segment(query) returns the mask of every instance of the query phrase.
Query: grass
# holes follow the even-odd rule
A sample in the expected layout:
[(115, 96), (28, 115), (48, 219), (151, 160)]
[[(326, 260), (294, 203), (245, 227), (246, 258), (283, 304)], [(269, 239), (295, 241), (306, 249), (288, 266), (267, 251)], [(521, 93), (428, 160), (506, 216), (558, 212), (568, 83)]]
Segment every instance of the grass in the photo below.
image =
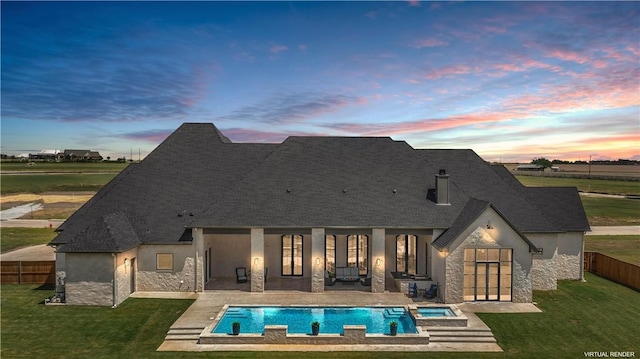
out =
[(620, 260), (640, 266), (640, 235), (604, 235), (600, 236), (585, 236), (585, 251), (589, 251), (598, 252)]
[(0, 253), (4, 253), (16, 249), (23, 247), (49, 243), (56, 235), (53, 229), (43, 228), (7, 228), (3, 227), (0, 231)]
[(128, 163), (109, 162), (99, 162), (95, 163), (87, 162), (34, 162), (34, 164), (30, 166), (24, 162), (2, 162), (0, 165), (0, 169), (4, 172), (65, 172), (84, 173), (89, 172), (93, 173), (100, 172), (107, 172), (116, 173), (121, 171), (128, 166)]
[(582, 196), (581, 199), (588, 217), (589, 223), (593, 226), (617, 226), (640, 225), (640, 200), (636, 199), (618, 198), (610, 198), (588, 197)]
[(529, 176), (517, 175), (516, 177), (524, 186), (545, 187), (563, 187), (568, 186), (573, 187), (577, 187), (579, 191), (601, 193), (625, 195), (640, 195), (640, 182), (636, 181), (603, 180), (589, 179), (565, 178)]
[(640, 293), (591, 274), (586, 273), (587, 283), (576, 281), (560, 281), (557, 291), (535, 292), (534, 299), (544, 313), (518, 314), (479, 314), (480, 318), (491, 328), (496, 338), (509, 357), (530, 358), (583, 358), (583, 352), (594, 351), (608, 352), (613, 351), (634, 351), (637, 355), (640, 351), (640, 343), (637, 336), (637, 325), (640, 321)]
[(0, 194), (23, 193), (39, 193), (55, 191), (63, 192), (92, 191), (97, 191), (115, 177), (117, 173), (102, 173), (98, 174), (92, 173), (79, 174), (76, 173), (72, 174), (35, 174), (13, 175), (4, 175), (0, 176), (1, 184)]
[[(372, 352), (333, 353), (251, 352), (156, 352), (170, 326), (192, 303), (187, 300), (165, 300), (130, 298), (116, 309), (100, 307), (45, 307), (42, 302), (52, 291), (38, 290), (37, 286), (19, 285), (2, 285), (1, 325), (2, 347), (0, 354), (5, 358), (61, 357), (70, 358), (107, 358), (116, 357), (139, 358), (279, 358), (299, 357), (316, 358), (371, 358)], [(490, 327), (505, 353), (442, 353), (438, 352), (422, 353), (384, 352), (375, 355), (386, 358), (422, 358), (426, 356), (438, 358), (582, 358), (585, 351), (640, 351), (640, 343), (637, 339), (637, 325), (640, 321), (640, 299), (638, 293), (625, 287), (587, 273), (587, 282), (561, 281), (557, 291), (535, 292), (534, 299), (543, 312), (526, 314), (478, 314)]]

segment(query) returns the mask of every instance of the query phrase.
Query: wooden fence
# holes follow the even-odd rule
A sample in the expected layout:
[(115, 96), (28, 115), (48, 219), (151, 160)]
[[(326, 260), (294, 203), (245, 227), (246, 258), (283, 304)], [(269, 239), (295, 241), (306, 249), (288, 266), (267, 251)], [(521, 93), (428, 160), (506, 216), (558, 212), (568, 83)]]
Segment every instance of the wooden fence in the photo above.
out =
[(597, 252), (584, 252), (584, 270), (601, 276), (629, 287), (634, 289), (640, 291), (640, 267), (605, 255)]
[(2, 284), (56, 284), (55, 261), (2, 261), (0, 264), (0, 279)]

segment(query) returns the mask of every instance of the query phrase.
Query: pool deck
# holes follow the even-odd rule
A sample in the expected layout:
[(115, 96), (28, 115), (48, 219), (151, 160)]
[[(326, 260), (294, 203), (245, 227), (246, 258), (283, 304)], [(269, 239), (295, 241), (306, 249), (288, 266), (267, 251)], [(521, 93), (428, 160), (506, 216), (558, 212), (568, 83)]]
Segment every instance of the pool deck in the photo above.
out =
[[(202, 293), (171, 293), (137, 292), (132, 297), (145, 298), (159, 298), (192, 299), (196, 300), (171, 327), (172, 330), (201, 330), (212, 323), (225, 304), (234, 305), (345, 305), (360, 306), (383, 305), (393, 306), (413, 304), (420, 305), (434, 303), (416, 301), (398, 292), (375, 293), (356, 291), (352, 293), (343, 291), (337, 292), (314, 293), (295, 291), (270, 291), (263, 293), (255, 293), (237, 290), (215, 290)], [(235, 345), (223, 344), (198, 344), (197, 339), (189, 340), (165, 340), (157, 351), (387, 351), (400, 352), (443, 351), (498, 352), (503, 351), (497, 343), (433, 342), (423, 345), (303, 345), (262, 344), (258, 345), (242, 344)], [(475, 314), (475, 312), (513, 313), (541, 312), (533, 303), (465, 303), (457, 305), (468, 318), (468, 327), (472, 330), (491, 330)]]

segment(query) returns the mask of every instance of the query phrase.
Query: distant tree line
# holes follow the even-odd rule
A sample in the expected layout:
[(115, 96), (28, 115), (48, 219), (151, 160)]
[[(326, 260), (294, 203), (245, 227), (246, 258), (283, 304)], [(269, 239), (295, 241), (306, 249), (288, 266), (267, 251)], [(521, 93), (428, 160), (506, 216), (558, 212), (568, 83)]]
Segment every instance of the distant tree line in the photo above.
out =
[(639, 165), (640, 161), (638, 160), (621, 159), (615, 160), (608, 160), (576, 161), (566, 161), (557, 159), (551, 160), (546, 159), (548, 158), (541, 157), (533, 159), (530, 163), (538, 165), (544, 168), (549, 168), (554, 165), (563, 164), (581, 164), (604, 165)]

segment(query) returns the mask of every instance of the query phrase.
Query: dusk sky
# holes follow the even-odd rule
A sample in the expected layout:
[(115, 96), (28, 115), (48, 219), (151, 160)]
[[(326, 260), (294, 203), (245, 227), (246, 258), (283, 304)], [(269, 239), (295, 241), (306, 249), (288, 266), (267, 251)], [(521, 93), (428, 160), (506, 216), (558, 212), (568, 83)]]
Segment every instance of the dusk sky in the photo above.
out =
[(528, 162), (535, 157), (570, 160), (640, 158), (640, 2), (116, 2), (1, 2), (1, 153), (6, 154), (35, 153), (44, 149), (92, 149), (113, 159), (141, 151), (143, 158), (183, 122), (212, 122), (234, 142), (280, 142), (290, 135), (357, 136), (387, 136), (406, 141), (415, 148), (471, 148), (487, 161)]

